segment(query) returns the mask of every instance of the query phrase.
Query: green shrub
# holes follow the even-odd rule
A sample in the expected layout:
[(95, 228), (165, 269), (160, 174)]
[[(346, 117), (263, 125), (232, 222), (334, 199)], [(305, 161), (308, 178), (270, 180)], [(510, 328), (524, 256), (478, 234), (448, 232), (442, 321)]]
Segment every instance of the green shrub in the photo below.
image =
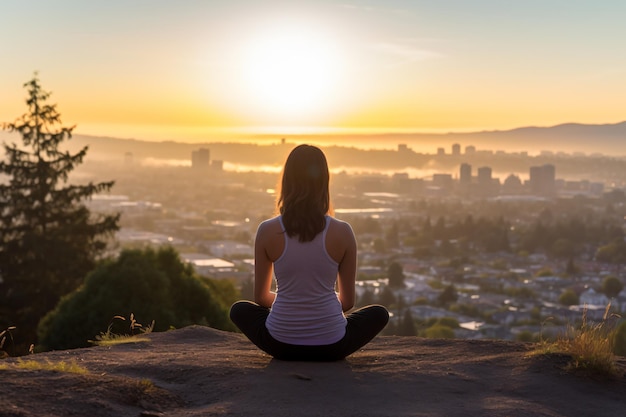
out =
[(524, 330), (519, 333), (515, 336), (515, 340), (517, 341), (524, 342), (536, 342), (536, 337), (532, 332), (528, 330)]
[(579, 297), (577, 293), (570, 289), (565, 289), (559, 297), (559, 303), (566, 306), (576, 305), (579, 304)]
[(457, 319), (450, 317), (442, 317), (438, 319), (436, 324), (439, 325), (451, 328), (451, 329), (458, 328), (460, 327)]
[(449, 327), (437, 324), (428, 328), (424, 332), (424, 337), (431, 338), (440, 338), (451, 339), (455, 337), (453, 329)]
[(547, 267), (545, 267), (537, 271), (535, 275), (538, 277), (544, 277), (553, 276), (555, 275), (551, 268)]
[(623, 290), (624, 286), (620, 280), (616, 277), (612, 275), (608, 275), (603, 281), (602, 286), (602, 291), (606, 296), (610, 298), (614, 298), (618, 296), (621, 291)]
[(215, 289), (225, 284), (212, 285), (196, 275), (191, 265), (182, 263), (174, 248), (164, 249), (124, 250), (117, 259), (105, 261), (87, 276), (83, 286), (63, 298), (55, 308), (39, 323), (38, 332), (41, 350), (74, 348), (88, 346), (88, 342), (111, 325), (114, 333), (129, 333), (123, 328), (124, 322), (112, 322), (113, 317), (134, 315), (140, 323), (155, 322), (154, 331), (162, 331), (194, 324), (206, 325), (223, 330), (235, 330), (228, 317), (228, 303)]

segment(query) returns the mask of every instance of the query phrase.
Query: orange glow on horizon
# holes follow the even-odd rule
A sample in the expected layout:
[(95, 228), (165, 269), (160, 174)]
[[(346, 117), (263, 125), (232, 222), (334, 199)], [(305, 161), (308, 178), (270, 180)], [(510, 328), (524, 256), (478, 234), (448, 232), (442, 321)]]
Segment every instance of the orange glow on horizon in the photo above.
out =
[[(37, 69), (43, 88), (52, 92), (51, 103), (57, 103), (64, 124), (76, 125), (79, 133), (149, 139), (201, 140), (208, 137), (248, 137), (255, 134), (366, 132), (439, 132), (503, 130), (527, 126), (551, 126), (569, 122), (595, 124), (614, 123), (626, 120), (626, 84), (623, 80), (626, 69), (626, 55), (615, 53), (626, 33), (622, 20), (625, 5), (614, 1), (601, 8), (591, 3), (570, 8), (564, 17), (562, 7), (547, 3), (541, 7), (525, 2), (513, 5), (460, 2), (452, 9), (437, 3), (403, 2), (401, 9), (380, 0), (372, 0), (368, 6), (327, 2), (157, 2), (147, 19), (143, 8), (129, 6), (127, 2), (113, 2), (104, 6), (78, 2), (73, 5), (41, 2), (35, 7), (15, 1), (0, 27), (0, 35), (10, 40), (0, 79), (0, 122), (11, 122), (25, 112), (23, 85)], [(28, 36), (16, 37), (26, 22), (31, 23)]]

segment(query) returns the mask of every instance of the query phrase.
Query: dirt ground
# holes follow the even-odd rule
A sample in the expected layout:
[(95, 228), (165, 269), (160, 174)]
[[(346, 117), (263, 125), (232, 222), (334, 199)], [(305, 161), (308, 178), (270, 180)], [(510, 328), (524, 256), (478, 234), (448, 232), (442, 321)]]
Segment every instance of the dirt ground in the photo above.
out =
[[(503, 341), (438, 340), (409, 337), (378, 337), (363, 349), (343, 361), (330, 363), (285, 362), (275, 360), (259, 351), (241, 335), (198, 326), (149, 335), (150, 342), (41, 353), (23, 359), (42, 361), (74, 361), (90, 371), (85, 375), (64, 372), (0, 369), (0, 416), (22, 417), (39, 416), (231, 416), (262, 417), (324, 416), (359, 417), (444, 416), (448, 417), (503, 416), (597, 417), (622, 415), (626, 409), (626, 376), (609, 380), (568, 373), (563, 370), (569, 358), (562, 356), (527, 356), (527, 345)], [(11, 358), (0, 363), (9, 364), (19, 359)], [(619, 364), (626, 371), (626, 360)]]

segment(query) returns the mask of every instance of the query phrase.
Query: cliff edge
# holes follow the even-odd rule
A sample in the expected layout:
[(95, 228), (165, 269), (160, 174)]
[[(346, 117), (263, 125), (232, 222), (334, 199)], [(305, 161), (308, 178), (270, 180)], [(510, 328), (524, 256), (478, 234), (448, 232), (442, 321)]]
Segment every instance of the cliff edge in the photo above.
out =
[[(410, 337), (377, 337), (363, 349), (343, 361), (331, 363), (284, 362), (275, 360), (259, 351), (241, 335), (199, 326), (192, 326), (183, 329), (146, 335), (149, 341), (111, 346), (41, 353), (22, 358), (10, 358), (0, 363), (0, 416), (22, 417), (39, 416), (244, 416), (248, 417), (339, 416), (345, 417), (418, 416), (531, 416), (596, 417), (620, 415), (626, 407), (626, 377), (605, 380), (568, 373), (563, 370), (569, 359), (561, 355), (528, 356), (528, 345), (504, 341), (439, 340)], [(88, 370), (83, 374), (43, 370), (30, 370), (11, 365), (21, 360), (55, 364), (63, 361), (77, 364)], [(626, 360), (619, 365), (626, 370)]]

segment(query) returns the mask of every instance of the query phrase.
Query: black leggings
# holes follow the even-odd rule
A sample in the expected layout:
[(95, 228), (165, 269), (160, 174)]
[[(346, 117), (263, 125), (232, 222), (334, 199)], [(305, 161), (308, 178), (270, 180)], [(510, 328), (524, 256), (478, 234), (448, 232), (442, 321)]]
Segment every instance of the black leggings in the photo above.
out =
[(280, 342), (271, 336), (265, 325), (266, 320), (270, 310), (250, 301), (238, 301), (231, 306), (230, 313), (230, 318), (250, 341), (263, 351), (277, 359), (296, 361), (334, 361), (342, 359), (358, 350), (374, 338), (386, 325), (389, 319), (389, 314), (385, 307), (378, 305), (370, 305), (354, 311), (346, 315), (347, 322), (345, 336), (337, 342), (329, 345), (296, 345)]

